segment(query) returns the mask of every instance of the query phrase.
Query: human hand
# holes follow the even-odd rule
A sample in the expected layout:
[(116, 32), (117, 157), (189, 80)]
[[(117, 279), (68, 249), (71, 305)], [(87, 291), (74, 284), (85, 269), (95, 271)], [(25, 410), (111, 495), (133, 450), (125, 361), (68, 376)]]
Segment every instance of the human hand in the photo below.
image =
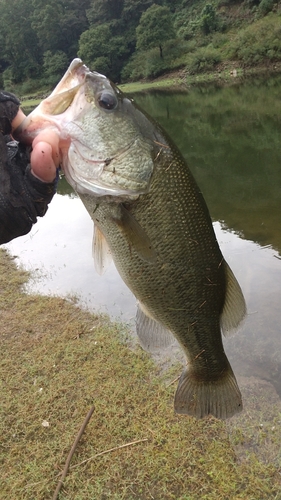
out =
[[(44, 182), (52, 182), (56, 177), (56, 172), (60, 162), (59, 147), (59, 138), (57, 133), (52, 130), (42, 130), (32, 142), (32, 149), (30, 157), (31, 171), (34, 176)], [(25, 115), (20, 108), (12, 123), (12, 132), (18, 127), (25, 118)]]
[(33, 142), (31, 155), (28, 146), (12, 140), (12, 134), (25, 118), (24, 113), (19, 108), (20, 102), (16, 96), (5, 91), (0, 91), (0, 244), (6, 243), (17, 237), (28, 233), (38, 217), (44, 216), (56, 191), (57, 177), (56, 172), (60, 162), (59, 151), (59, 137), (54, 131), (41, 131)]

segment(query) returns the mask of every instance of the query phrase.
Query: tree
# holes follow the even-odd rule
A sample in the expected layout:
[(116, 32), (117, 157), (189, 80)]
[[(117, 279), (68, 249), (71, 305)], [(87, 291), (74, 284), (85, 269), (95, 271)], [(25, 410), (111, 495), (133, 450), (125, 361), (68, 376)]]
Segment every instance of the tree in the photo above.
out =
[(76, 57), (78, 46), (78, 40), (82, 32), (88, 28), (89, 24), (86, 15), (86, 10), (89, 6), (91, 0), (80, 0), (79, 3), (74, 0), (48, 0), (48, 3), (44, 0), (32, 0), (33, 9), (32, 20), (32, 26), (37, 35), (41, 49), (45, 52), (49, 50), (53, 52), (60, 50), (66, 53), (69, 59)]
[(66, 70), (68, 66), (68, 59), (66, 54), (62, 51), (56, 51), (54, 54), (50, 51), (46, 51), (43, 55), (43, 63), (44, 75), (47, 79), (48, 83), (53, 86), (58, 82)]
[(123, 7), (124, 0), (92, 0), (90, 8), (87, 11), (87, 15), (90, 25), (101, 23), (105, 23), (110, 21), (113, 19), (119, 19), (121, 15)]
[(92, 70), (106, 73), (111, 79), (115, 81), (119, 80), (122, 67), (129, 54), (129, 50), (124, 37), (112, 34), (112, 29), (110, 24), (106, 23), (106, 24), (97, 25), (93, 26), (82, 34), (79, 41), (79, 49), (78, 54), (84, 62), (90, 66)]
[(159, 47), (160, 57), (163, 58), (163, 42), (176, 37), (173, 25), (171, 11), (166, 7), (164, 7), (154, 4), (146, 10), (141, 16), (139, 25), (136, 29), (136, 34), (137, 42), (136, 44), (137, 50), (145, 50), (157, 47)]
[(202, 14), (201, 23), (200, 21), (201, 28), (204, 34), (207, 35), (212, 32), (217, 30), (219, 26), (219, 21), (216, 12), (214, 8), (211, 4), (206, 4), (202, 11), (201, 16)]
[(123, 8), (122, 17), (125, 21), (128, 25), (128, 23), (132, 26), (136, 27), (139, 23), (142, 14), (150, 7), (157, 2), (150, 0), (124, 0), (124, 4)]
[(31, 25), (32, 4), (28, 0), (2, 0), (0, 3), (0, 21), (1, 43), (1, 64), (3, 68), (9, 66), (10, 75), (12, 80), (17, 83), (22, 81), (29, 77), (36, 77), (40, 70), (41, 54), (40, 48), (38, 51), (38, 39)]

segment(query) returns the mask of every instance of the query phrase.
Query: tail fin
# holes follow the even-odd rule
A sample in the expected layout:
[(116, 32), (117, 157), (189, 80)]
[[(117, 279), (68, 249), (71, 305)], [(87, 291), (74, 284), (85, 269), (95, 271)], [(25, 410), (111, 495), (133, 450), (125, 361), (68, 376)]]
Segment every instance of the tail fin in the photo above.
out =
[(210, 414), (219, 419), (226, 419), (241, 411), (243, 407), (241, 394), (235, 377), (229, 362), (228, 367), (224, 372), (222, 377), (215, 381), (198, 381), (195, 376), (194, 372), (190, 370), (185, 370), (181, 375), (175, 396), (174, 407), (176, 412), (180, 414), (187, 414), (198, 418), (202, 418)]

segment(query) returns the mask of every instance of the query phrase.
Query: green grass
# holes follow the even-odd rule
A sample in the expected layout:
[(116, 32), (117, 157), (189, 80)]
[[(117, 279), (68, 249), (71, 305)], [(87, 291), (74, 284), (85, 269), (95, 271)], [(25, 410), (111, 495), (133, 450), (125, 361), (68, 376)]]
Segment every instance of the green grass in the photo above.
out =
[(123, 92), (132, 93), (153, 89), (171, 88), (180, 86), (184, 83), (181, 77), (176, 77), (174, 78), (165, 78), (153, 81), (149, 81), (135, 82), (123, 84), (117, 85)]
[[(260, 417), (244, 412), (242, 421), (233, 419), (231, 426), (211, 418), (197, 421), (192, 418), (174, 415), (173, 408), (174, 379), (181, 371), (177, 364), (164, 373), (140, 348), (129, 348), (127, 327), (110, 323), (107, 319), (81, 310), (69, 301), (57, 298), (28, 295), (21, 290), (28, 277), (27, 273), (17, 269), (14, 263), (4, 251), (0, 251), (0, 301), (1, 317), (0, 357), (1, 391), (0, 422), (1, 441), (0, 450), (1, 478), (0, 499), (43, 500), (51, 498), (73, 441), (90, 407), (95, 405), (95, 411), (80, 441), (60, 495), (61, 500), (111, 499), (120, 500), (165, 499), (186, 500), (253, 500), (280, 499), (281, 478), (279, 465), (275, 460), (275, 445), (279, 451), (280, 431), (276, 419), (276, 431), (273, 438), (266, 426), (259, 437), (261, 446), (272, 444), (272, 461), (263, 461), (249, 444), (260, 430)], [(247, 440), (249, 452), (237, 459), (235, 450)], [(124, 448), (120, 446), (137, 440), (143, 440)], [(278, 413), (273, 404), (270, 410), (277, 417)], [(48, 428), (42, 425), (43, 421), (49, 422)], [(113, 448), (118, 448), (106, 453), (102, 453)]]

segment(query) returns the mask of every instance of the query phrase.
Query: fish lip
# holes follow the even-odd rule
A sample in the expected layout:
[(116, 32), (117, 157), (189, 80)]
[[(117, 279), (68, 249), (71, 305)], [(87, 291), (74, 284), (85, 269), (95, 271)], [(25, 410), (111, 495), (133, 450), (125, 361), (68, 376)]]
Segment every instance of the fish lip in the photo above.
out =
[[(71, 63), (68, 69), (68, 72), (74, 76), (77, 76), (78, 78), (80, 84), (79, 77), (81, 77), (83, 82), (87, 75), (87, 74), (91, 73), (90, 69), (85, 65), (81, 59), (77, 58), (75, 58)], [(55, 88), (53, 92), (55, 92), (56, 89)]]

